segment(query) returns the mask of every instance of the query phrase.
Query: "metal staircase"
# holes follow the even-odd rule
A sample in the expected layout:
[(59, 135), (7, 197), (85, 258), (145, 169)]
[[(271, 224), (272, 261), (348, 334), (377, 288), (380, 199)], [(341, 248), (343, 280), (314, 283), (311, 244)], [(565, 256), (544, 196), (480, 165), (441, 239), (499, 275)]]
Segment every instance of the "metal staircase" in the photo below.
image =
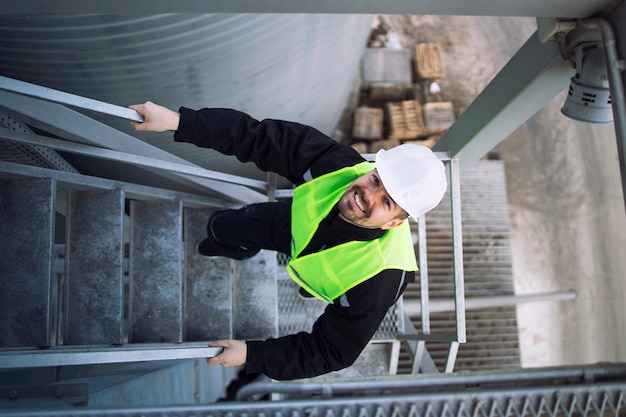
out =
[[(0, 249), (0, 369), (211, 357), (219, 353), (221, 348), (209, 348), (206, 342), (220, 338), (250, 339), (277, 336), (276, 256), (265, 251), (245, 262), (199, 256), (194, 247), (202, 239), (209, 215), (214, 209), (235, 206), (259, 197), (264, 183), (210, 171), (192, 165), (52, 101), (64, 101), (69, 105), (89, 107), (95, 102), (1, 77), (0, 105), (7, 114), (0, 115), (0, 223), (2, 239)], [(145, 183), (164, 181), (179, 186), (166, 188), (80, 174), (54, 149), (144, 168), (140, 175)], [(101, 102), (95, 111), (137, 120), (136, 112)], [(34, 98), (40, 91), (58, 99), (45, 101)], [(253, 322), (242, 317), (243, 313), (255, 318)], [(238, 279), (254, 274), (256, 280)], [(5, 92), (22, 90), (20, 96)]]
[[(201, 238), (209, 215), (219, 202), (191, 195), (86, 177), (74, 174), (1, 162), (2, 236), (0, 263), (3, 279), (16, 285), (4, 285), (0, 297), (0, 321), (2, 348), (0, 364), (3, 368), (103, 362), (113, 352), (115, 362), (137, 361), (136, 344), (150, 343), (154, 354), (162, 343), (162, 358), (167, 358), (170, 350), (172, 358), (214, 356), (220, 349), (189, 343), (215, 338), (245, 338), (266, 337), (278, 334), (276, 303), (256, 303), (249, 301), (261, 291), (266, 299), (276, 294), (275, 271), (276, 259), (264, 251), (249, 261), (240, 262), (200, 256), (195, 251), (195, 245)], [(253, 325), (234, 320), (233, 304), (257, 317)], [(241, 270), (255, 270), (255, 288), (236, 279), (247, 274)], [(70, 359), (77, 346), (88, 346), (91, 351)], [(56, 205), (65, 205), (67, 211), (62, 215), (55, 210)]]
[[(212, 357), (222, 350), (207, 347), (207, 338), (255, 339), (283, 335), (287, 328), (304, 329), (324, 308), (316, 305), (318, 314), (308, 314), (308, 306), (294, 299), (295, 290), (284, 289), (291, 282), (276, 272), (277, 256), (263, 252), (245, 263), (199, 256), (194, 252), (212, 210), (261, 199), (290, 198), (291, 190), (277, 190), (272, 176), (267, 183), (202, 169), (72, 110), (68, 106), (137, 121), (142, 117), (132, 110), (0, 77), (0, 107), (8, 114), (0, 116), (0, 145), (7, 150), (0, 161), (3, 237), (1, 262), (3, 280), (12, 277), (21, 283), (0, 292), (0, 369), (135, 362), (139, 361)], [(437, 372), (424, 345), (428, 341), (446, 341), (450, 346), (445, 372), (452, 372), (459, 344), (465, 341), (463, 278), (461, 250), (458, 162), (440, 154), (448, 168), (452, 200), (452, 225), (456, 225), (454, 283), (456, 290), (456, 334), (430, 335), (427, 290), (420, 298), (425, 312), (422, 333), (415, 332), (403, 313), (402, 302), (391, 309), (372, 342), (391, 346), (382, 358), (392, 375), (396, 372), (401, 339), (407, 339), (417, 372)], [(110, 179), (82, 175), (61, 157), (66, 153), (93, 159), (94, 163), (126, 164), (147, 171), (132, 175), (140, 180), (127, 183), (106, 166)], [(421, 287), (428, 288), (426, 257), (421, 254)], [(417, 233), (422, 251), (425, 246), (425, 232)], [(365, 353), (362, 364), (372, 361)], [(157, 187), (165, 180), (169, 187)]]
[[(12, 286), (0, 294), (3, 312), (0, 367), (16, 367), (135, 361), (146, 343), (157, 344), (149, 349), (156, 358), (209, 357), (219, 353), (220, 349), (184, 344), (210, 338), (266, 338), (279, 334), (276, 295), (276, 256), (262, 253), (246, 263), (206, 258), (195, 254), (195, 245), (201, 238), (211, 210), (259, 198), (289, 198), (290, 190), (276, 190), (271, 177), (267, 183), (202, 169), (67, 108), (65, 105), (136, 121), (142, 117), (131, 110), (0, 76), (0, 105), (9, 115), (1, 117), (0, 136), (14, 151), (0, 163), (3, 199), (7, 205), (3, 212), (3, 235), (14, 237), (3, 241), (6, 248), (0, 258), (3, 277), (19, 277), (20, 286)], [(446, 372), (452, 372), (459, 343), (465, 342), (465, 333), (458, 162), (440, 154), (447, 166), (451, 187), (455, 261), (454, 274), (457, 325), (455, 334), (431, 335), (428, 326), (428, 292), (422, 295), (425, 318), (421, 335), (398, 335), (412, 330), (405, 327), (401, 304), (389, 313), (377, 342), (394, 343), (390, 371), (395, 370), (400, 339), (410, 338), (417, 371), (426, 355), (425, 342), (434, 340), (451, 343)], [(154, 177), (176, 182), (170, 189), (80, 175), (56, 151), (117, 163), (122, 163), (147, 170), (137, 177), (150, 184)], [(27, 155), (38, 153), (37, 163), (13, 163), (16, 148)], [(428, 288), (426, 257), (421, 256), (421, 286)], [(267, 281), (236, 279), (253, 273)], [(16, 119), (22, 120), (47, 134), (38, 134)], [(27, 308), (17, 308), (24, 299), (34, 300)], [(424, 231), (418, 234), (421, 248), (426, 247)], [(202, 197), (194, 192), (199, 188), (213, 197)], [(31, 206), (36, 206), (39, 214), (33, 217)]]

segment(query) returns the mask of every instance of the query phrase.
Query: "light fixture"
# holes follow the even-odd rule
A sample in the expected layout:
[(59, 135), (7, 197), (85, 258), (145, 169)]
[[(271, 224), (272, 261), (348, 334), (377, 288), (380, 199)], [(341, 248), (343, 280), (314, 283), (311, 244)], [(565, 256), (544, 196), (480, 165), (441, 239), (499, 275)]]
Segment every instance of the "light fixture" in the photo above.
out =
[(586, 43), (578, 45), (575, 49), (575, 55), (576, 75), (571, 78), (568, 95), (561, 110), (563, 114), (578, 121), (594, 123), (608, 123), (613, 122), (613, 115), (608, 77), (602, 44), (598, 43)]

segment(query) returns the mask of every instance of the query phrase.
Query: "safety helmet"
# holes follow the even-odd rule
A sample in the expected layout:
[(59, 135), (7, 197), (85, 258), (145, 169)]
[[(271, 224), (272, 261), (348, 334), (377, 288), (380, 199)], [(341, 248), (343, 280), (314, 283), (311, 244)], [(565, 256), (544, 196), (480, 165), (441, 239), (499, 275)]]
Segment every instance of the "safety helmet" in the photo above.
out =
[(376, 167), (381, 180), (390, 197), (415, 220), (438, 205), (442, 199), (447, 189), (447, 182), (445, 168), (441, 161), (430, 148), (421, 145), (409, 144), (403, 144), (390, 149), (378, 151), (375, 158)]

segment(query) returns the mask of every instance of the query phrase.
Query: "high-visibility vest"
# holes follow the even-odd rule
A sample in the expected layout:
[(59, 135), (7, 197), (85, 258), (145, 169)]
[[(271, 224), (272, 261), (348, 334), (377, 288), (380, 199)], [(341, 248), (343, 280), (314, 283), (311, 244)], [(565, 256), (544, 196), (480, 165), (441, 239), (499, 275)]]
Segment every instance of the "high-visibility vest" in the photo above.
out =
[(350, 289), (386, 269), (396, 269), (408, 271), (418, 271), (409, 223), (405, 220), (400, 226), (386, 230), (382, 237), (368, 241), (351, 241), (317, 252), (301, 256), (299, 255), (310, 242), (320, 223), (340, 199), (354, 180), (376, 168), (373, 162), (363, 162), (354, 166), (341, 169), (318, 177), (295, 188), (292, 203), (292, 226), (291, 259), (287, 266), (291, 278), (313, 296), (330, 303)]

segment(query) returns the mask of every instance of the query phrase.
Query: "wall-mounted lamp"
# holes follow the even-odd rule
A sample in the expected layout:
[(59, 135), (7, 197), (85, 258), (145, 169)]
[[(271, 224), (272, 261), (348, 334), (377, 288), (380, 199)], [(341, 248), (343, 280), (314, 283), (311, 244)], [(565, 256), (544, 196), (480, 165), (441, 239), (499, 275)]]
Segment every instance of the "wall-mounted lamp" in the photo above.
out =
[(589, 43), (578, 45), (575, 50), (576, 75), (571, 78), (568, 95), (560, 111), (566, 116), (579, 121), (595, 123), (608, 123), (613, 122), (613, 113), (611, 101), (611, 97), (603, 47), (601, 43)]

